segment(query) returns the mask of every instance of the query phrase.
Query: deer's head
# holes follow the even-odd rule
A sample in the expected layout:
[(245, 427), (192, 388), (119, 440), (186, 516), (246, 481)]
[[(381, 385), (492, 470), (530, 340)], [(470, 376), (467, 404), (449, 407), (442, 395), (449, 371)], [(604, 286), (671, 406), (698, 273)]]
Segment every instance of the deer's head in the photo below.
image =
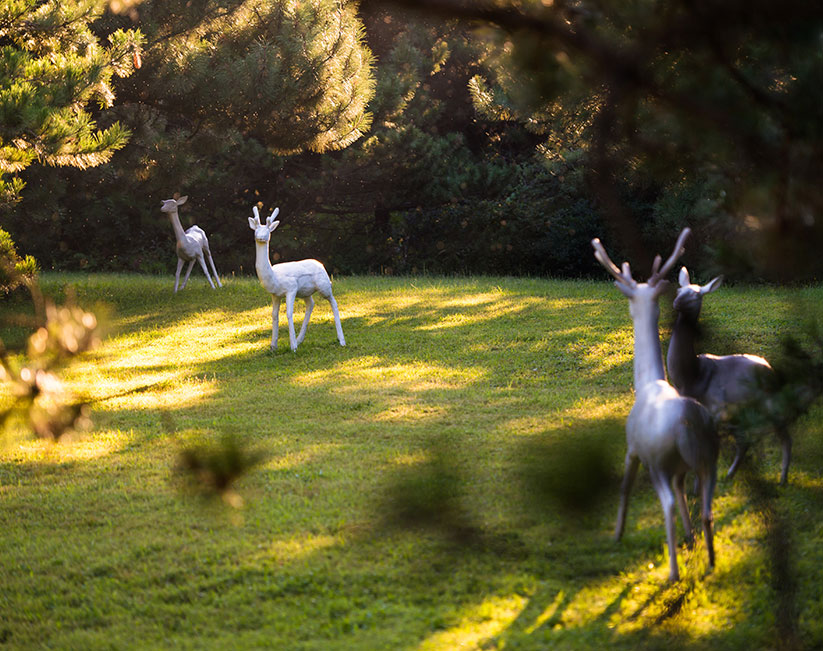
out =
[(694, 320), (698, 317), (701, 309), (703, 297), (719, 288), (723, 280), (723, 276), (718, 276), (705, 285), (692, 284), (690, 281), (690, 274), (685, 266), (681, 268), (679, 275), (679, 285), (674, 301), (673, 306), (676, 311)]
[(187, 195), (181, 197), (178, 199), (169, 199), (161, 201), (161, 206), (160, 210), (163, 212), (170, 213), (176, 212), (178, 207), (183, 204), (187, 201)]
[(610, 259), (599, 239), (595, 238), (592, 242), (596, 258), (601, 264), (615, 279), (615, 286), (629, 299), (630, 307), (630, 313), (633, 319), (648, 317), (658, 318), (659, 314), (658, 298), (665, 292), (669, 285), (665, 277), (685, 250), (683, 245), (690, 232), (690, 228), (684, 228), (678, 239), (673, 252), (666, 262), (662, 264), (662, 258), (658, 254), (654, 259), (651, 275), (645, 283), (638, 283), (632, 276), (630, 267), (628, 262), (624, 262), (621, 268), (617, 267)]
[(279, 213), (279, 208), (275, 208), (271, 215), (267, 218), (265, 224), (261, 224), (259, 212), (257, 206), (253, 206), (254, 217), (248, 217), (249, 226), (254, 232), (255, 241), (259, 243), (267, 243), (270, 238), (270, 234), (276, 229), (280, 222), (274, 220)]

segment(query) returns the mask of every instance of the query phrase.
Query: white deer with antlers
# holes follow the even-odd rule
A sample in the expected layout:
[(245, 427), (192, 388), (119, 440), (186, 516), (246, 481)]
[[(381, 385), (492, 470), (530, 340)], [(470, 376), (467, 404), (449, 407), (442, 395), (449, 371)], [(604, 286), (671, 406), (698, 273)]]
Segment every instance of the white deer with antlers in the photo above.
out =
[(691, 524), (684, 493), (685, 474), (691, 469), (696, 473), (701, 487), (701, 515), (710, 568), (714, 566), (714, 554), (711, 504), (716, 481), (718, 442), (714, 425), (708, 410), (695, 400), (681, 395), (665, 378), (658, 329), (659, 311), (658, 300), (669, 284), (664, 278), (684, 251), (683, 244), (690, 231), (685, 228), (678, 239), (673, 253), (661, 267), (661, 256), (656, 256), (650, 278), (643, 284), (632, 279), (629, 263), (624, 262), (621, 270), (609, 258), (599, 239), (592, 240), (596, 258), (616, 280), (615, 285), (627, 297), (634, 328), (634, 377), (635, 401), (626, 423), (627, 449), (615, 535), (616, 540), (620, 539), (624, 529), (629, 495), (640, 461), (647, 467), (664, 512), (670, 566), (669, 581), (679, 580), (676, 552), (676, 529), (675, 506), (679, 509), (687, 539), (692, 540)]
[(199, 262), (212, 288), (216, 289), (206, 266), (206, 259), (208, 260), (218, 286), (222, 286), (211, 255), (207, 236), (203, 230), (195, 224), (184, 231), (180, 222), (177, 208), (188, 200), (186, 195), (177, 199), (169, 199), (161, 201), (161, 211), (168, 213), (176, 237), (176, 250), (178, 258), (175, 280), (174, 293), (178, 291), (180, 273), (185, 262), (189, 263), (181, 288), (185, 288), (195, 261)]
[[(312, 294), (318, 293), (329, 301), (333, 313), (338, 340), (341, 346), (346, 346), (336, 301), (332, 293), (331, 280), (323, 265), (316, 260), (312, 259), (281, 263), (272, 266), (269, 257), (269, 242), (271, 233), (276, 229), (280, 222), (274, 220), (279, 213), (279, 208), (275, 208), (264, 224), (261, 224), (258, 208), (253, 206), (254, 217), (249, 217), (249, 226), (254, 232), (256, 248), (256, 271), (261, 284), (273, 297), (271, 350), (275, 350), (277, 346), (279, 323), (279, 310), (281, 301), (285, 296), (289, 334), (290, 348), (294, 352), (305, 337), (314, 304)], [(295, 337), (293, 318), (294, 301), (296, 297), (304, 298), (306, 307), (305, 315), (299, 335)]]
[[(679, 276), (679, 286), (673, 305), (677, 315), (672, 331), (667, 357), (667, 365), (672, 382), (682, 394), (695, 398), (707, 407), (718, 425), (722, 426), (732, 414), (734, 408), (756, 398), (763, 379), (774, 373), (766, 358), (744, 354), (720, 356), (708, 354), (695, 354), (695, 343), (698, 318), (701, 310), (703, 297), (719, 288), (722, 282), (722, 276), (716, 277), (704, 286), (691, 283), (688, 270), (682, 266)], [(775, 431), (782, 448), (781, 486), (787, 482), (792, 443), (791, 437), (784, 424), (776, 424)], [(728, 471), (727, 478), (733, 477), (745, 455), (748, 445), (744, 439), (738, 437), (736, 441), (737, 450), (735, 458)]]

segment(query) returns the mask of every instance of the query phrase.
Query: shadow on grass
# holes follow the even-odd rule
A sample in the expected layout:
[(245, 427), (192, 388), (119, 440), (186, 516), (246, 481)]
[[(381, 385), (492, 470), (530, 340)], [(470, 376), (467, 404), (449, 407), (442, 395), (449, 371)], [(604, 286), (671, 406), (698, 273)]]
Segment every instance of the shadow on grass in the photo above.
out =
[[(525, 607), (499, 635), (488, 637), (488, 649), (519, 641), (527, 648), (544, 648), (544, 641), (568, 641), (572, 626), (566, 620), (591, 586), (597, 586), (659, 554), (664, 536), (657, 498), (640, 483), (633, 499), (632, 514), (644, 513), (646, 524), (617, 546), (608, 538), (616, 506), (617, 484), (593, 482), (595, 498), (584, 492), (571, 501), (606, 500), (600, 506), (566, 514), (547, 497), (541, 514), (524, 515), (522, 503), (509, 510), (515, 492), (510, 480), (525, 449), (513, 444), (505, 427), (514, 413), (549, 420), (578, 405), (581, 395), (629, 394), (630, 358), (601, 370), (594, 358), (580, 354), (615, 328), (631, 327), (620, 302), (596, 329), (572, 330), (565, 321), (590, 322), (595, 313), (612, 310), (609, 300), (561, 308), (517, 307), (517, 292), (498, 314), (489, 314), (492, 298), (461, 307), (462, 290), (436, 284), (425, 291), (446, 297), (386, 307), (365, 296), (347, 317), (343, 296), (369, 293), (342, 283), (341, 308), (348, 347), (338, 347), (328, 312), (320, 312), (296, 355), (285, 349), (282, 318), (279, 351), (269, 352), (269, 302), (247, 290), (224, 295), (207, 291), (190, 292), (161, 318), (139, 316), (140, 298), (120, 302), (127, 335), (149, 329), (162, 337), (209, 302), (230, 299), (227, 305), (205, 308), (225, 315), (214, 322), (227, 331), (209, 360), (154, 361), (149, 340), (146, 362), (133, 375), (173, 374), (164, 390), (209, 377), (209, 397), (166, 406), (117, 404), (96, 415), (102, 425), (124, 433), (109, 451), (86, 460), (3, 463), (3, 486), (29, 483), (35, 474), (43, 504), (22, 497), (4, 501), (4, 518), (33, 526), (38, 541), (59, 525), (70, 531), (79, 550), (96, 548), (97, 562), (68, 571), (76, 552), (29, 549), (29, 567), (47, 574), (50, 551), (63, 563), (56, 571), (66, 584), (85, 585), (77, 599), (86, 610), (115, 608), (131, 601), (118, 593), (105, 605), (93, 597), (115, 580), (148, 602), (159, 593), (161, 606), (141, 606), (147, 613), (179, 622), (203, 604), (208, 616), (197, 620), (206, 632), (219, 628), (225, 612), (237, 613), (228, 625), (240, 630), (288, 628), (296, 637), (354, 642), (361, 636), (408, 621), (404, 648), (415, 648), (437, 630), (452, 628), (461, 610), (482, 605), (487, 596), (507, 592), (506, 575), (528, 574), (538, 582)], [(179, 435), (221, 432), (240, 431), (249, 442), (264, 443), (272, 459), (243, 482), (252, 498), (241, 525), (225, 528), (179, 500), (164, 478), (173, 461), (168, 454)], [(471, 529), (470, 544), (443, 538), (424, 527), (422, 535), (379, 534), (373, 507), (393, 469), (425, 461), (429, 442), (445, 432), (456, 443), (443, 456), (468, 472), (457, 495)], [(590, 622), (577, 625), (580, 639), (615, 640), (624, 648), (646, 645), (649, 633), (613, 634), (609, 627), (638, 580), (617, 578), (618, 592)], [(662, 588), (635, 610), (635, 620), (649, 630), (676, 618), (688, 594)], [(569, 423), (535, 433), (514, 432), (523, 445), (547, 434), (547, 469), (570, 470), (555, 464), (569, 452), (560, 443), (577, 425)], [(622, 450), (605, 468), (619, 468), (625, 437), (614, 419), (592, 419), (608, 459), (618, 447)], [(124, 491), (128, 495), (130, 535), (118, 530), (116, 519)], [(792, 488), (809, 501), (819, 498), (819, 490)], [(700, 642), (729, 642), (724, 633), (709, 633)], [(106, 369), (103, 356), (100, 368), (122, 383), (124, 370)], [(237, 312), (252, 325), (237, 330), (231, 315)], [(728, 510), (717, 523), (721, 529), (737, 515)], [(442, 516), (435, 493), (431, 510), (435, 521)], [(26, 584), (24, 569), (14, 570), (17, 585)], [(590, 466), (583, 462), (575, 472), (585, 475)], [(169, 556), (176, 560), (172, 569), (161, 560)], [(671, 647), (665, 634), (657, 645)], [(23, 562), (25, 547), (13, 559)]]

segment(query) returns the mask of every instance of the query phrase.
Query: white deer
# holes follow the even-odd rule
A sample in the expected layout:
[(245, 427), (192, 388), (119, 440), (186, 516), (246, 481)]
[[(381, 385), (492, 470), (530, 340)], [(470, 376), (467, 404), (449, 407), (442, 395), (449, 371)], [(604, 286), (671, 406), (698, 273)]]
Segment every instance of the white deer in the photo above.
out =
[(218, 286), (222, 286), (211, 255), (207, 238), (205, 233), (198, 225), (193, 225), (184, 232), (178, 214), (178, 207), (187, 201), (187, 195), (177, 199), (169, 199), (161, 201), (161, 211), (168, 213), (176, 238), (176, 250), (178, 258), (175, 280), (174, 293), (178, 291), (179, 280), (184, 261), (189, 263), (181, 288), (185, 288), (187, 282), (195, 261), (199, 262), (212, 288), (215, 288), (206, 265), (207, 258)]
[(701, 487), (701, 515), (710, 568), (714, 566), (714, 554), (711, 504), (716, 481), (718, 442), (714, 425), (708, 410), (695, 400), (681, 395), (665, 378), (658, 329), (659, 312), (658, 299), (668, 285), (664, 277), (684, 251), (683, 244), (690, 231), (685, 228), (678, 239), (673, 253), (662, 267), (660, 255), (655, 258), (651, 275), (646, 283), (638, 283), (632, 277), (629, 264), (624, 262), (621, 271), (609, 258), (598, 238), (592, 241), (596, 258), (616, 280), (615, 285), (627, 297), (634, 328), (634, 377), (635, 401), (626, 423), (627, 451), (615, 535), (616, 541), (621, 538), (624, 528), (629, 495), (640, 461), (647, 467), (664, 512), (670, 566), (669, 581), (679, 580), (676, 552), (675, 503), (679, 509), (687, 540), (692, 540), (691, 524), (684, 494), (685, 475), (690, 469), (696, 473)]
[[(667, 365), (672, 382), (682, 394), (695, 398), (707, 407), (720, 428), (733, 413), (735, 407), (755, 399), (762, 384), (763, 379), (773, 374), (773, 369), (764, 357), (745, 354), (719, 356), (708, 354), (695, 354), (695, 343), (697, 324), (704, 296), (718, 289), (722, 282), (722, 275), (702, 286), (691, 283), (688, 270), (682, 266), (679, 276), (679, 287), (673, 304), (677, 315), (672, 331), (667, 357)], [(782, 447), (782, 464), (780, 484), (784, 485), (787, 481), (791, 455), (792, 439), (784, 424), (777, 424), (774, 429)], [(742, 438), (736, 437), (736, 457), (728, 470), (727, 477), (732, 478), (744, 457), (749, 444)]]
[[(289, 335), (290, 348), (294, 352), (305, 337), (314, 304), (312, 295), (316, 292), (329, 301), (333, 313), (338, 340), (341, 346), (346, 346), (336, 301), (332, 293), (331, 280), (323, 265), (316, 260), (312, 259), (281, 263), (272, 266), (269, 257), (269, 244), (270, 236), (280, 223), (274, 219), (279, 213), (279, 208), (275, 208), (264, 224), (261, 224), (258, 208), (253, 206), (254, 217), (248, 217), (250, 227), (254, 232), (256, 248), (256, 271), (261, 284), (273, 297), (271, 350), (275, 350), (277, 346), (279, 323), (279, 310), (281, 301), (285, 296)], [(293, 318), (294, 301), (296, 297), (304, 298), (306, 307), (305, 315), (299, 335), (295, 337)]]

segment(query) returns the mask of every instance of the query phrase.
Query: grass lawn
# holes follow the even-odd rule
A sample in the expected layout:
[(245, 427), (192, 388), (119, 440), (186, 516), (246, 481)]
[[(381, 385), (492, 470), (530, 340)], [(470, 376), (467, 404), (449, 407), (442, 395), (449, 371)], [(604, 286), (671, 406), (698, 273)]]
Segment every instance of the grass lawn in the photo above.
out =
[[(669, 586), (662, 515), (644, 469), (638, 477), (623, 541), (611, 540), (625, 441), (622, 427), (632, 403), (632, 338), (626, 300), (609, 283), (500, 278), (337, 278), (335, 285), (347, 347), (338, 346), (329, 305), (319, 299), (306, 340), (293, 355), (282, 314), (279, 350), (270, 353), (270, 298), (253, 278), (227, 278), (223, 289), (212, 291), (196, 270), (187, 288), (174, 296), (172, 277), (45, 274), (43, 289), (60, 300), (70, 284), (82, 306), (107, 315), (107, 339), (64, 374), (78, 391), (95, 399), (92, 429), (56, 446), (7, 432), (0, 448), (0, 648), (72, 649), (530, 649), (771, 649), (790, 639), (778, 630), (767, 531), (743, 481), (720, 481), (715, 501), (717, 568), (707, 576), (704, 543), (680, 550), (682, 581)], [(795, 427), (795, 455), (788, 487), (778, 490), (777, 513), (792, 522), (790, 545), (798, 644), (810, 649), (823, 647), (823, 443), (819, 408)], [(731, 350), (777, 356), (780, 336), (797, 327), (799, 304), (823, 301), (822, 289), (724, 288), (705, 300), (704, 311)], [(210, 505), (181, 492), (173, 472), (182, 447), (229, 434), (269, 457), (238, 484), (245, 508)], [(580, 479), (563, 457), (584, 439), (606, 454), (614, 479), (588, 509), (570, 511), (524, 498), (524, 476), (543, 464), (553, 475)], [(447, 502), (473, 535), (456, 537), (448, 527), (390, 527), (387, 500), (432, 465), (432, 457), (448, 470), (457, 496)], [(770, 483), (778, 482), (780, 450), (773, 438), (754, 453)], [(721, 454), (721, 476), (731, 460), (728, 443)]]

